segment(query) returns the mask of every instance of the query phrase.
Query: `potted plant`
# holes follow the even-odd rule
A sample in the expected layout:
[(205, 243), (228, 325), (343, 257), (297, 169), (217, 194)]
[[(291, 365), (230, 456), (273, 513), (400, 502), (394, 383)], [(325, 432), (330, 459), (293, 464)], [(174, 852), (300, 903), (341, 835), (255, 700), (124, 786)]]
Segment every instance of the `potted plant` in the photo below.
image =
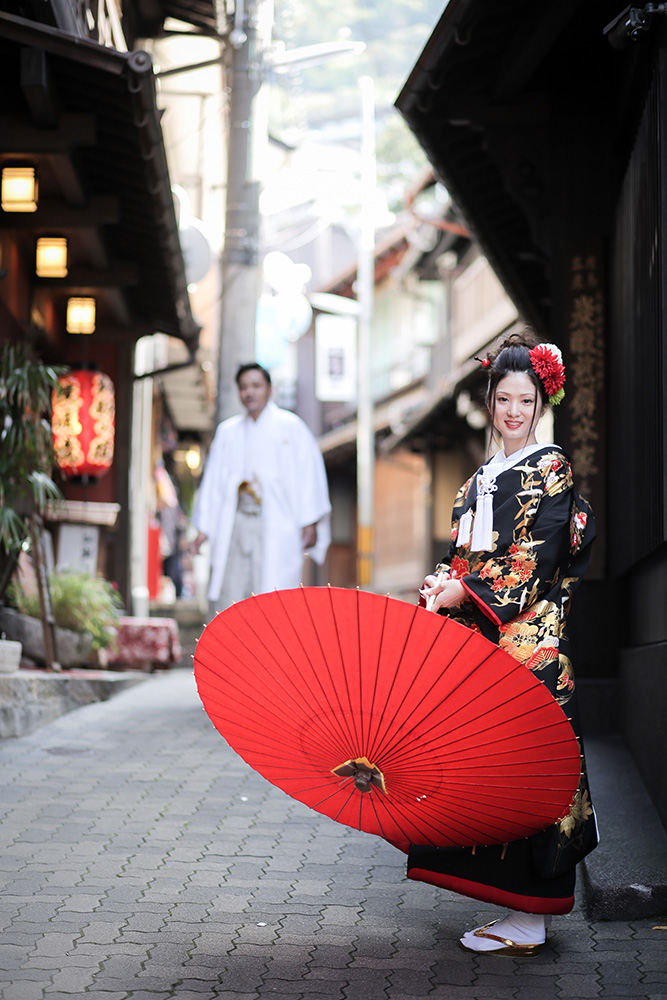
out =
[(18, 641), (6, 639), (5, 633), (0, 631), (0, 673), (9, 673), (14, 672), (19, 669), (22, 650), (22, 644)]
[[(114, 646), (116, 632), (116, 620), (121, 607), (121, 598), (110, 582), (100, 577), (92, 577), (86, 572), (69, 570), (49, 575), (49, 583), (53, 613), (57, 630), (58, 655), (63, 666), (74, 666), (85, 662), (91, 649), (98, 653)], [(16, 611), (5, 609), (0, 613), (0, 623), (11, 619), (17, 612), (33, 621), (35, 626), (39, 626), (40, 604), (36, 587), (23, 586), (19, 577), (8, 589), (8, 595)], [(22, 631), (24, 652), (33, 659), (41, 659), (42, 648), (40, 630), (32, 629), (37, 633), (34, 641), (29, 637), (28, 626), (24, 622)], [(67, 633), (74, 634), (74, 639), (68, 638)]]

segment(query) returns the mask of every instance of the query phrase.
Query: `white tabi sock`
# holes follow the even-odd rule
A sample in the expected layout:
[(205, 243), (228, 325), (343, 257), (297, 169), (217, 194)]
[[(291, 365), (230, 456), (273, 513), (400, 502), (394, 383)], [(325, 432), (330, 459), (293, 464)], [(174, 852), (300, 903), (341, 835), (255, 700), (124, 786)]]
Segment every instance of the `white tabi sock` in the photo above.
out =
[[(546, 928), (550, 922), (550, 917), (542, 914), (535, 914), (518, 911), (509, 911), (506, 915), (487, 928), (489, 933), (510, 940), (516, 944), (542, 944), (546, 939)], [(465, 933), (460, 940), (464, 946), (475, 951), (494, 951), (505, 947), (504, 943), (476, 936), (474, 930)]]

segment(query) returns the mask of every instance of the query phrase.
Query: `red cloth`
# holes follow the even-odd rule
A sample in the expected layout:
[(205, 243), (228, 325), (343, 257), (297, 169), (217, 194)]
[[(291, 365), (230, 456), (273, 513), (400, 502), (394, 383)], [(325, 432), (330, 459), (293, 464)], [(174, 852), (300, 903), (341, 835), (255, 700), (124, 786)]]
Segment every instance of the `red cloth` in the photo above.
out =
[(150, 600), (157, 600), (160, 590), (160, 584), (163, 568), (163, 563), (160, 548), (160, 540), (161, 530), (159, 524), (156, 520), (151, 519), (148, 530), (148, 558), (147, 583)]
[(181, 649), (177, 622), (170, 618), (146, 618), (125, 616), (118, 619), (118, 630), (116, 640), (117, 649), (109, 652), (109, 662), (142, 667), (159, 665), (166, 666), (181, 659)]

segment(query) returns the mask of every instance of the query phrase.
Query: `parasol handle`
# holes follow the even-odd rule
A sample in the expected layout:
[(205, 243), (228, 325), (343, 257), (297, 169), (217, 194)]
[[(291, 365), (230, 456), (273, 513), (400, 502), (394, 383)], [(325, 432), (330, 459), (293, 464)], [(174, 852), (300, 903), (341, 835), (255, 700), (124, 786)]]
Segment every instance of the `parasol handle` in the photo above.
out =
[(373, 776), (371, 772), (364, 770), (358, 770), (354, 775), (354, 783), (356, 788), (361, 792), (366, 792), (371, 790), (372, 786), (372, 780)]

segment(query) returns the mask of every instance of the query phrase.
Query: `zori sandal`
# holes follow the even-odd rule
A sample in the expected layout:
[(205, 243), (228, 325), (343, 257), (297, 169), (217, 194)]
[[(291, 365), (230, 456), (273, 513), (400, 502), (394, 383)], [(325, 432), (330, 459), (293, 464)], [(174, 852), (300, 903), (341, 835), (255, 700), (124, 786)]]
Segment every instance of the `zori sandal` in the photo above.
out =
[(463, 950), (479, 955), (491, 955), (511, 957), (534, 957), (538, 955), (543, 943), (532, 943), (520, 944), (510, 939), (486, 931), (499, 921), (495, 920), (469, 933), (475, 937), (498, 942), (503, 947), (492, 949), (478, 949), (464, 944), (462, 939), (459, 943)]

